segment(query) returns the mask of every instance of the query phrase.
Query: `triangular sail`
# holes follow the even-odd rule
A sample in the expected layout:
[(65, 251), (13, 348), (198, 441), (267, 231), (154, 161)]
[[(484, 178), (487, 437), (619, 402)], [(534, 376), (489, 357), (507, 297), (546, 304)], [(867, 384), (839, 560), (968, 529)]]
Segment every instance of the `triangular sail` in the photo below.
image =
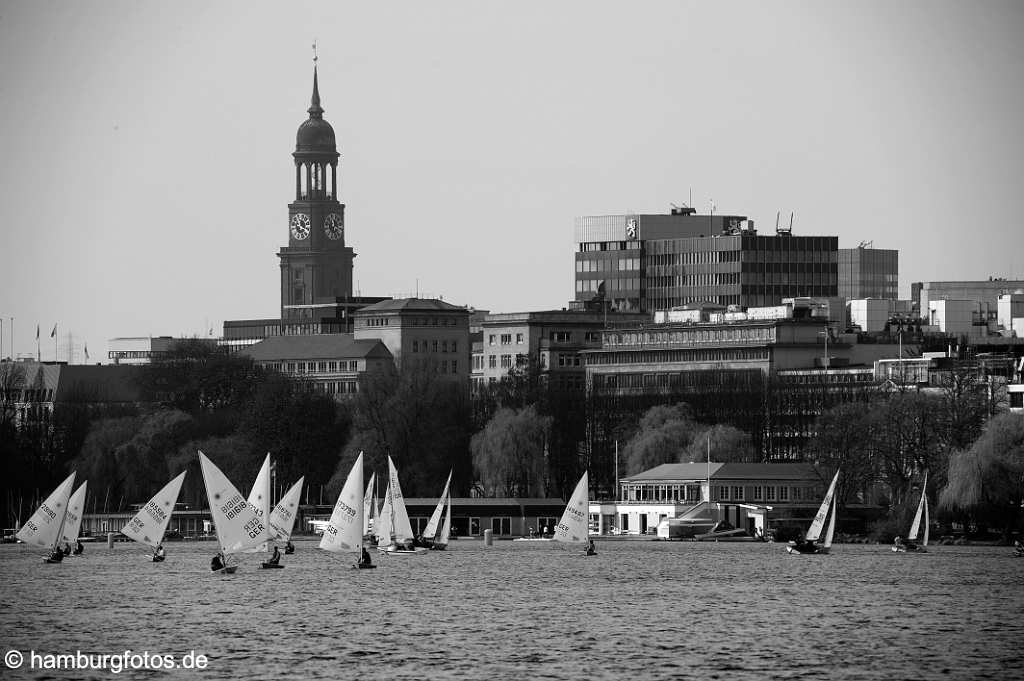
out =
[(226, 554), (234, 553), (255, 547), (265, 542), (267, 537), (266, 527), (263, 522), (237, 489), (216, 466), (200, 450), (199, 455), (205, 485), (208, 497), (211, 515), (222, 551)]
[(363, 508), (364, 491), (363, 486), (363, 455), (361, 451), (347, 478), (343, 488), (334, 507), (330, 521), (325, 527), (319, 547), (325, 550), (335, 552), (359, 552), (362, 546)]
[(254, 510), (266, 529), (263, 538), (263, 546), (256, 550), (266, 550), (265, 542), (272, 539), (269, 530), (269, 520), (271, 496), (271, 477), (270, 473), (271, 463), (271, 458), (268, 452), (263, 463), (248, 497), (247, 502)]
[(376, 536), (378, 546), (385, 546), (391, 542), (392, 522), (393, 516), (391, 498), (391, 490), (389, 485), (385, 492), (384, 501), (380, 514), (374, 526), (374, 535)]
[(451, 470), (442, 493), (436, 506), (423, 532), (423, 537), (427, 539), (433, 539), (437, 531), (446, 499), (449, 494), (449, 490), (452, 474)]
[(414, 539), (410, 521), (407, 512), (398, 477), (397, 470), (389, 455), (388, 459), (389, 467), (389, 476), (390, 498), (392, 514), (392, 532), (395, 536), (396, 542), (400, 544), (409, 539)]
[[(910, 529), (908, 535), (908, 540), (913, 541), (917, 539), (922, 519), (926, 504), (926, 496), (927, 474), (926, 472), (922, 488), (922, 494)], [(927, 519), (925, 519), (926, 527), (927, 529)]]
[(135, 541), (154, 548), (161, 544), (172, 514), (175, 507), (186, 472), (182, 472), (167, 484), (155, 495), (148, 501), (120, 532)]
[(45, 547), (51, 550), (56, 546), (62, 535), (62, 530), (65, 520), (66, 512), (76, 476), (73, 472), (46, 498), (39, 508), (16, 534), (16, 537), (24, 543), (35, 546)]
[(301, 477), (280, 500), (270, 513), (268, 523), (270, 535), (273, 539), (281, 541), (288, 541), (293, 530), (305, 477)]
[(62, 541), (71, 544), (77, 542), (80, 532), (84, 510), (87, 482), (83, 482), (70, 498), (68, 502), (66, 516), (64, 525), (62, 529)]
[(589, 500), (588, 473), (584, 472), (573, 493), (554, 532), (554, 540), (571, 543), (585, 543), (589, 537), (589, 512), (588, 508)]
[(805, 537), (806, 541), (817, 541), (820, 536), (834, 496), (839, 473), (839, 471), (837, 471), (820, 506), (818, 511)]
[(929, 524), (928, 505), (926, 496), (925, 494), (923, 508), (924, 506), (924, 532), (923, 537), (922, 546), (927, 547), (929, 539)]
[(445, 514), (433, 543), (436, 546), (445, 546), (449, 543), (451, 523), (451, 502), (450, 495), (448, 495), (445, 506), (446, 506)]
[(827, 548), (832, 545), (833, 538), (836, 521), (838, 499), (834, 495), (832, 501), (831, 513), (823, 546)]
[(363, 503), (363, 535), (369, 534), (370, 529), (370, 521), (374, 516), (376, 511), (374, 501), (375, 472), (373, 473), (367, 486), (364, 494)]

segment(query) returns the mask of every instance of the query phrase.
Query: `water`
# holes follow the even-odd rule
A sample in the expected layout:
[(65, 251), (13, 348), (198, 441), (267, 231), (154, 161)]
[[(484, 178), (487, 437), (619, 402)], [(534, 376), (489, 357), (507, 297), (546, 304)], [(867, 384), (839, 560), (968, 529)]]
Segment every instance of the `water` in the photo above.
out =
[[(350, 570), (351, 558), (320, 552), (311, 541), (299, 541), (284, 570), (257, 571), (258, 555), (242, 556), (240, 572), (230, 577), (208, 572), (213, 543), (170, 543), (167, 562), (153, 565), (142, 547), (87, 545), (84, 558), (67, 558), (62, 565), (43, 565), (38, 551), (24, 546), (0, 545), (0, 648), (41, 653), (202, 653), (210, 659), (207, 670), (176, 671), (174, 678), (261, 679), (739, 679), (1024, 679), (1024, 561), (1007, 548), (939, 546), (927, 555), (894, 554), (885, 546), (838, 545), (831, 556), (789, 556), (780, 544), (706, 544), (600, 540), (596, 557), (552, 543), (460, 541), (444, 552), (408, 557), (373, 556), (377, 570)], [(169, 678), (164, 672), (9, 671), (0, 665), (1, 678)]]

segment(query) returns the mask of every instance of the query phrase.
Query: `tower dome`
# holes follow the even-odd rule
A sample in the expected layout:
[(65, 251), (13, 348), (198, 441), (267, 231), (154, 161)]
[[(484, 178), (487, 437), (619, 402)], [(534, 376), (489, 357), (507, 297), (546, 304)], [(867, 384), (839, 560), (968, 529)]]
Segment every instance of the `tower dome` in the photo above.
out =
[(299, 126), (296, 136), (296, 153), (323, 153), (336, 154), (336, 140), (333, 128), (323, 117), (324, 110), (320, 104), (316, 66), (314, 66), (314, 79), (311, 105), (308, 111), (310, 117)]

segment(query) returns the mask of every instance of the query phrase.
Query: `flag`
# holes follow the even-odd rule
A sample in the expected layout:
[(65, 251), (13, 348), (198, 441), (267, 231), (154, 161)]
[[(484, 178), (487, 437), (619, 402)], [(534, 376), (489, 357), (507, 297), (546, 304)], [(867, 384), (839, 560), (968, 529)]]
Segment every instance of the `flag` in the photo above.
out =
[(53, 338), (55, 337), (57, 329), (57, 325), (55, 322), (55, 324), (52, 331), (51, 332), (50, 337)]
[(87, 342), (84, 346), (84, 353), (86, 361), (90, 360), (89, 359), (89, 355), (87, 346)]
[(37, 326), (37, 331), (36, 336), (37, 342), (40, 338), (40, 327), (38, 323)]

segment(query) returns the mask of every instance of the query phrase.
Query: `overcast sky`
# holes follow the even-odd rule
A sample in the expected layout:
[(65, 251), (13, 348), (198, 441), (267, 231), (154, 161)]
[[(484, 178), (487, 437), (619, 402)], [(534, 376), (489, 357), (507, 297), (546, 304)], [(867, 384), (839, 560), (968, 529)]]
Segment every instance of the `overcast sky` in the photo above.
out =
[(573, 217), (626, 212), (659, 213), (690, 199), (703, 214), (713, 197), (717, 212), (746, 215), (772, 234), (777, 211), (795, 212), (794, 234), (839, 236), (841, 248), (864, 242), (900, 251), (900, 294), (908, 296), (911, 281), (1024, 276), (1024, 2), (489, 2), (289, 3), (125, 2), (0, 1), (0, 302), (4, 355), (10, 355), (10, 317), (14, 318), (17, 353), (34, 353), (36, 325), (42, 326), (42, 358), (53, 359), (52, 325), (88, 347), (92, 361), (106, 360), (107, 339), (121, 336), (220, 334), (223, 319), (274, 318), (279, 308), (277, 249), (287, 243), (287, 203), (293, 198), (295, 133), (310, 103), (313, 39), (318, 43), (321, 101), (339, 139), (341, 200), (346, 204), (346, 240), (356, 251), (355, 287), (364, 295), (427, 294), (497, 312), (560, 308), (573, 297)]

